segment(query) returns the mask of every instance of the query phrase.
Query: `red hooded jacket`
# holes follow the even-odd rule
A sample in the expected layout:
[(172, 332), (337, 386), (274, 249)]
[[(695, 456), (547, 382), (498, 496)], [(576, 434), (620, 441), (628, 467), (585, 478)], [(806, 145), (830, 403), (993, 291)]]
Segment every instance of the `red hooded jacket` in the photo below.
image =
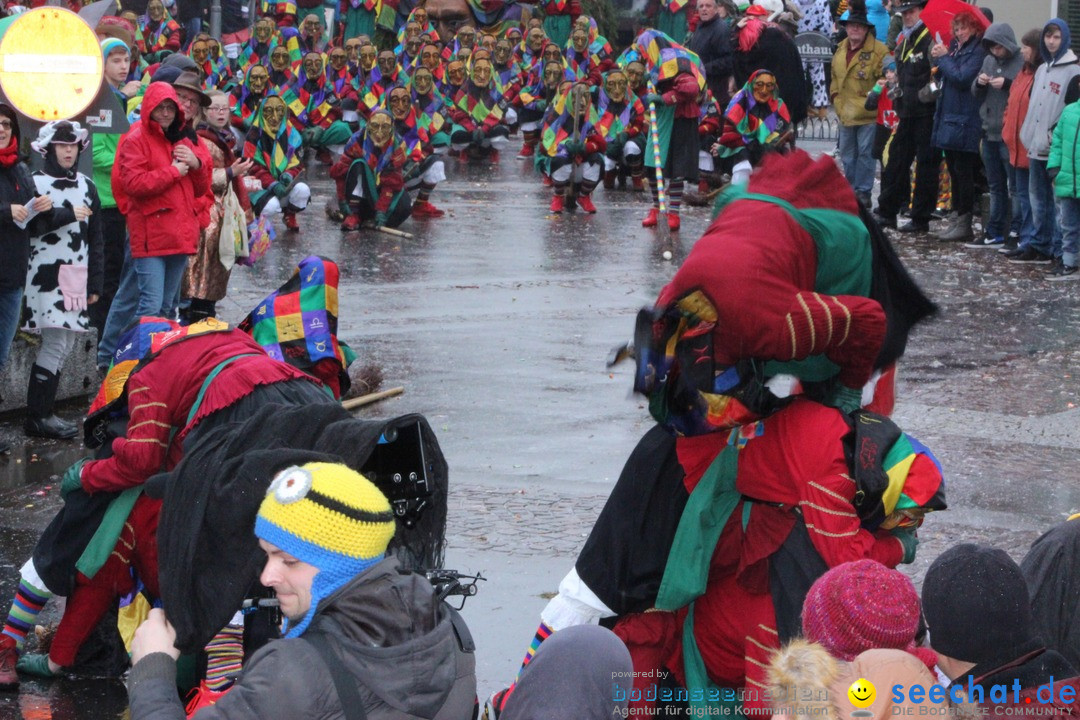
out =
[[(148, 87), (143, 98), (140, 121), (121, 137), (112, 174), (112, 185), (117, 205), (127, 220), (132, 256), (136, 258), (180, 254), (195, 254), (201, 229), (209, 224), (209, 210), (214, 200), (211, 188), (212, 160), (193, 132), (180, 136), (186, 120), (173, 87), (167, 83), (153, 82)], [(173, 164), (173, 148), (178, 145), (188, 145), (200, 160), (200, 168), (193, 168), (183, 177)], [(176, 118), (168, 130), (168, 135), (180, 139), (170, 140), (165, 130), (151, 118), (151, 112), (166, 99), (178, 104)]]

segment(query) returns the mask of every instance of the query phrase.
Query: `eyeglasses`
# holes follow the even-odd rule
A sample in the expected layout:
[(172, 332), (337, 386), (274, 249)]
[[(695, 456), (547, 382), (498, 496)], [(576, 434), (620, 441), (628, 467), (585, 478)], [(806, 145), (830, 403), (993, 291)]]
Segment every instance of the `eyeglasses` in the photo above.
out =
[(12, 122), (8, 120), (0, 120), (0, 129), (10, 130), (12, 127)]
[(211, 113), (209, 112), (218, 113), (227, 113), (230, 109), (226, 106), (213, 106), (213, 105), (206, 108), (206, 112)]
[(759, 81), (753, 83), (753, 87), (759, 89), (766, 89), (770, 90), (775, 89), (777, 83), (769, 82), (763, 82)]

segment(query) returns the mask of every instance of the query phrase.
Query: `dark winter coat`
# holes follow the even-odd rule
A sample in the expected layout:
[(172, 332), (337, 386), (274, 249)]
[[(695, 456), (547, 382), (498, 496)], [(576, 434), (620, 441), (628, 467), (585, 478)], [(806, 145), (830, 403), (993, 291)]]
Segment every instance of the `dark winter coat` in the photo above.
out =
[[(76, 220), (71, 208), (55, 208), (48, 212), (39, 214), (22, 230), (12, 220), (11, 205), (16, 204), (28, 206), (37, 194), (36, 185), (29, 169), (24, 162), (19, 161), (9, 167), (0, 167), (0, 238), (4, 238), (0, 245), (0, 292), (21, 290), (25, 287), (30, 248), (30, 237), (44, 234)], [(0, 115), (12, 121), (12, 142), (18, 145), (20, 138), (17, 118), (10, 106), (0, 105)]]
[(721, 106), (725, 107), (729, 98), (728, 85), (733, 69), (733, 54), (732, 34), (729, 26), (725, 20), (717, 16), (712, 21), (699, 23), (688, 41), (688, 48), (699, 55), (705, 70), (708, 87)]
[(776, 76), (779, 93), (787, 106), (793, 124), (798, 125), (806, 118), (809, 99), (808, 85), (799, 53), (792, 39), (781, 28), (752, 20), (738, 30), (733, 69), (736, 87), (742, 87), (753, 73), (760, 69), (768, 69)]
[[(992, 88), (989, 84), (980, 85), (976, 79), (971, 86), (972, 93), (980, 103), (980, 114), (986, 139), (993, 141), (1001, 141), (1005, 110), (1008, 100), (1012, 82), (1023, 67), (1023, 60), (1020, 49), (1011, 26), (1005, 23), (994, 23), (987, 30), (983, 38), (982, 43), (987, 52), (979, 72), (993, 78), (1001, 77), (1005, 80), (1004, 85), (999, 89)], [(1008, 56), (1000, 60), (989, 51), (991, 44), (996, 44), (1006, 49)]]
[[(425, 718), (456, 720), (472, 716), (476, 693), (475, 660), (466, 631), (460, 640), (449, 608), (438, 600), (431, 585), (421, 575), (399, 572), (396, 559), (384, 559), (320, 603), (311, 625), (300, 637), (272, 641), (249, 658), (238, 682), (216, 705), (199, 711), (200, 720), (253, 720), (267, 718), (321, 718), (335, 720), (345, 717), (329, 670), (306, 637), (316, 632), (326, 635), (342, 667), (354, 678), (369, 720)], [(185, 720), (184, 710), (175, 687), (175, 663), (166, 653), (153, 653), (139, 661), (129, 675), (128, 687), (132, 720)]]
[[(137, 258), (181, 254), (190, 255), (196, 252), (201, 229), (209, 223), (209, 209), (214, 200), (211, 188), (212, 160), (193, 131), (184, 131), (185, 118), (174, 89), (166, 83), (150, 83), (143, 98), (140, 121), (121, 138), (112, 176), (114, 196), (127, 221), (132, 256)], [(192, 168), (184, 177), (172, 163), (173, 147), (182, 144), (190, 146), (200, 161), (200, 168)], [(177, 117), (166, 133), (151, 117), (152, 111), (166, 99), (177, 103)]]
[(931, 62), (930, 49), (933, 42), (933, 37), (925, 26), (919, 24), (905, 34), (904, 39), (898, 44), (895, 52), (898, 86), (902, 91), (900, 96), (894, 99), (894, 109), (900, 118), (933, 116), (936, 102), (924, 102), (919, 99), (919, 91), (931, 80)]
[(981, 68), (987, 52), (978, 36), (972, 36), (962, 47), (955, 38), (950, 42), (949, 53), (937, 59), (938, 77), (943, 87), (936, 109), (931, 143), (935, 147), (947, 150), (978, 152), (981, 134), (980, 102), (971, 92), (971, 87)]

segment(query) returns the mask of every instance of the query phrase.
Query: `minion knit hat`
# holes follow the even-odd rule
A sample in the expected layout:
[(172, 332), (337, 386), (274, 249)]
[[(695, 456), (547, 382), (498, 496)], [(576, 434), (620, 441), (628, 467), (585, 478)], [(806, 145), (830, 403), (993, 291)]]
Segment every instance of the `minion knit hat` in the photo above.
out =
[(295, 627), (292, 620), (285, 621), (286, 637), (296, 637), (306, 629), (320, 602), (353, 578), (382, 559), (395, 529), (395, 520), (388, 500), (368, 479), (344, 465), (328, 463), (310, 463), (284, 469), (274, 478), (259, 509), (255, 525), (255, 535), (298, 559), (318, 568), (312, 584), (310, 609)]

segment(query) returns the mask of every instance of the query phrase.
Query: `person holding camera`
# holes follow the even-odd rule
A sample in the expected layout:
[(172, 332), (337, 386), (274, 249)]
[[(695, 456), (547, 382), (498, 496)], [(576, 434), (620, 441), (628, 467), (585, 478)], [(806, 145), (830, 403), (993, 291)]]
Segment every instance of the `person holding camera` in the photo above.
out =
[(834, 106), (839, 122), (839, 146), (845, 176), (862, 204), (869, 208), (875, 173), (873, 148), (876, 131), (876, 112), (866, 109), (866, 97), (884, 75), (883, 66), (888, 51), (885, 45), (871, 34), (873, 26), (861, 6), (857, 8), (853, 5), (847, 19), (843, 21), (847, 36), (839, 45), (832, 61), (831, 101)]

